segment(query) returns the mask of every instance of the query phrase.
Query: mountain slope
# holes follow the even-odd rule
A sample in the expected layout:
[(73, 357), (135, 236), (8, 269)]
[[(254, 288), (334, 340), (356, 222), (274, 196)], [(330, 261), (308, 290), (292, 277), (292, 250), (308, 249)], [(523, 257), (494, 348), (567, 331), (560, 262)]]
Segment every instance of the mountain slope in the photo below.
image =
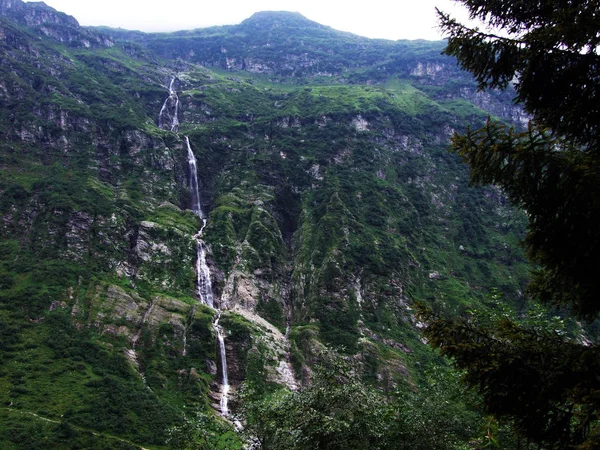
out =
[(466, 168), (445, 151), (449, 136), (466, 122), (478, 125), (488, 116), (479, 106), (507, 119), (523, 120), (522, 114), (501, 94), (485, 97), (475, 95), (472, 81), (455, 69), (453, 60), (438, 55), (442, 43), (372, 41), (318, 25), (296, 14), (259, 13), (238, 26), (156, 35), (80, 28), (74, 19), (39, 4), (0, 0), (0, 171), (0, 319), (3, 336), (0, 380), (3, 409), (0, 423), (6, 448), (115, 448), (164, 447), (169, 429), (197, 411), (218, 419), (223, 362), (217, 347), (216, 311), (200, 303), (197, 296), (197, 238), (203, 222), (192, 211), (192, 184), (186, 137), (197, 160), (200, 200), (209, 220), (202, 236), (222, 328), (234, 411), (240, 384), (252, 381), (262, 396), (283, 385), (306, 384), (325, 344), (357, 361), (364, 379), (386, 392), (420, 384), (426, 369), (441, 362), (421, 341), (411, 304), (417, 299), (458, 310), (483, 305), (491, 288), (497, 288), (516, 306), (527, 279), (527, 267), (518, 243), (526, 220), (494, 189), (469, 188)]

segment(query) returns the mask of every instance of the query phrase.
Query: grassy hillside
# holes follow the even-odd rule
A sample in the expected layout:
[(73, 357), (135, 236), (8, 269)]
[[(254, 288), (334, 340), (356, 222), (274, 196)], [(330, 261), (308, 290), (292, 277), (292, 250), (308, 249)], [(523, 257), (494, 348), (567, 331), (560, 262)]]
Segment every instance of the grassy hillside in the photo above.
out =
[[(85, 30), (69, 20), (56, 24), (49, 35), (41, 25), (25, 25), (12, 16), (0, 18), (0, 346), (0, 439), (5, 448), (166, 448), (170, 429), (200, 412), (221, 435), (227, 435), (216, 413), (220, 379), (213, 310), (198, 303), (195, 288), (196, 233), (201, 222), (190, 210), (189, 173), (184, 135), (188, 137), (198, 162), (200, 193), (209, 218), (204, 234), (215, 294), (222, 309), (234, 409), (240, 409), (239, 389), (248, 380), (262, 397), (291, 382), (280, 363), (290, 362), (297, 382), (306, 384), (326, 345), (358, 364), (361, 380), (383, 392), (425, 392), (430, 369), (446, 364), (422, 342), (412, 305), (415, 300), (461, 312), (469, 308), (494, 308), (489, 295), (501, 293), (509, 307), (519, 311), (528, 271), (519, 243), (526, 221), (522, 213), (512, 208), (498, 189), (469, 187), (467, 168), (446, 150), (451, 133), (467, 124), (480, 125), (490, 113), (509, 120), (517, 114), (504, 93), (482, 99), (471, 94), (472, 82), (457, 72), (451, 59), (439, 56), (443, 43), (371, 41), (312, 23), (297, 15), (264, 13), (235, 26), (161, 35)], [(179, 102), (179, 133), (159, 129), (157, 119), (173, 76)], [(79, 32), (98, 44), (86, 46)]]

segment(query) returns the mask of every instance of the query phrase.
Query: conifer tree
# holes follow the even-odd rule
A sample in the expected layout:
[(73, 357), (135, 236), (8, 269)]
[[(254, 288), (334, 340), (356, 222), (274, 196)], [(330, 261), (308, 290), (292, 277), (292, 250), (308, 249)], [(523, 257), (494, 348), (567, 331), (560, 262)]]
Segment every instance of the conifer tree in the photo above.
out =
[[(522, 207), (530, 219), (524, 244), (535, 269), (528, 292), (533, 299), (567, 308), (576, 318), (594, 320), (600, 311), (600, 17), (600, 1), (590, 0), (461, 0), (472, 17), (486, 23), (485, 30), (465, 26), (438, 10), (441, 27), (449, 36), (446, 54), (455, 56), (461, 66), (475, 76), (480, 89), (502, 89), (513, 84), (517, 101), (531, 117), (528, 129), (522, 132), (490, 120), (484, 128), (454, 135), (452, 147), (470, 166), (473, 183), (500, 185), (513, 203)], [(430, 341), (466, 371), (466, 381), (481, 392), (489, 412), (511, 420), (522, 435), (548, 448), (600, 448), (600, 355), (596, 345), (583, 345), (552, 330), (517, 323), (505, 317), (485, 322), (474, 315), (451, 319), (442, 318), (424, 310), (422, 314), (429, 324), (426, 334)]]
[(531, 289), (541, 300), (571, 306), (579, 316), (593, 318), (600, 310), (600, 227), (600, 197), (598, 190), (600, 175), (600, 2), (580, 0), (463, 0), (473, 19), (485, 20), (491, 26), (502, 31), (503, 36), (465, 27), (440, 11), (441, 26), (450, 36), (445, 52), (456, 57), (463, 68), (474, 74), (480, 89), (504, 88), (513, 83), (517, 94), (516, 99), (532, 117), (529, 129), (520, 133), (492, 121), (483, 129), (455, 136), (453, 147), (471, 166), (472, 180), (477, 183), (492, 183), (502, 186), (513, 202), (523, 207), (529, 215), (529, 231), (525, 242), (530, 260), (542, 268), (536, 272)]

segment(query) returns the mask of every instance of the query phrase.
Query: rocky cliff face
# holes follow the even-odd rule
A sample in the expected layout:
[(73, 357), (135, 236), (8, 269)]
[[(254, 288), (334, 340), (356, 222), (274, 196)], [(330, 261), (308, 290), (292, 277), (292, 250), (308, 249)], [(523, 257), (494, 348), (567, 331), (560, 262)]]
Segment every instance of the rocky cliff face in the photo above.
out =
[[(237, 27), (160, 36), (114, 34), (111, 39), (42, 4), (0, 0), (0, 56), (0, 330), (8, 330), (3, 342), (2, 401), (21, 411), (60, 421), (63, 416), (79, 430), (93, 429), (145, 445), (163, 445), (169, 428), (192, 411), (206, 411), (218, 402), (222, 380), (214, 326), (215, 311), (199, 303), (196, 294), (196, 239), (201, 222), (191, 210), (190, 178), (185, 136), (197, 158), (199, 193), (209, 220), (203, 234), (216, 302), (220, 310), (234, 404), (239, 386), (249, 381), (264, 395), (283, 385), (293, 389), (308, 381), (324, 347), (336, 348), (358, 364), (365, 379), (386, 391), (417, 383), (422, 370), (438, 360), (422, 342), (412, 308), (414, 299), (462, 310), (482, 300), (491, 286), (500, 289), (509, 301), (517, 301), (527, 278), (525, 262), (517, 243), (525, 221), (496, 190), (469, 188), (466, 168), (445, 151), (450, 135), (466, 123), (480, 125), (488, 113), (523, 120), (504, 97), (477, 97), (468, 79), (447, 91), (456, 72), (449, 60), (431, 56), (441, 48), (439, 43), (395, 43), (371, 41), (314, 24), (297, 15), (260, 14)], [(177, 113), (179, 131), (158, 122), (166, 97), (170, 125)], [(158, 56), (187, 59), (157, 65)], [(230, 73), (211, 70), (210, 65), (228, 68)]]
[(20, 0), (3, 0), (0, 3), (0, 12), (4, 16), (9, 17), (30, 27), (58, 25), (75, 28), (79, 28), (79, 24), (75, 18), (58, 11), (42, 2), (30, 2), (26, 3)]
[(0, 3), (0, 15), (7, 17), (19, 24), (24, 25), (51, 39), (64, 43), (82, 46), (88, 48), (94, 46), (112, 47), (114, 43), (109, 37), (93, 32), (91, 32), (80, 27), (78, 21), (73, 17), (58, 11), (42, 2), (24, 2), (20, 0), (2, 0)]

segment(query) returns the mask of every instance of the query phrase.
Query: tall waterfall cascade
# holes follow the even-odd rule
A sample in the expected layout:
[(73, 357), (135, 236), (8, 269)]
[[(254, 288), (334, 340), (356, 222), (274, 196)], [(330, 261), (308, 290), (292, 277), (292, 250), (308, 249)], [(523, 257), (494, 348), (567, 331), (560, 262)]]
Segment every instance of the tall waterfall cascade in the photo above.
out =
[(222, 388), (220, 402), (220, 407), (221, 413), (225, 416), (229, 416), (228, 401), (230, 387), (228, 379), (228, 374), (226, 353), (223, 330), (219, 324), (220, 316), (220, 312), (219, 312), (215, 321), (214, 326), (217, 332), (220, 353), (222, 368)]
[(187, 148), (187, 153), (189, 169), (189, 173), (192, 211), (199, 217), (203, 220), (203, 225), (206, 223), (201, 207), (199, 191), (198, 179), (197, 174), (197, 161), (195, 156), (191, 148), (190, 142), (188, 137), (186, 135), (185, 139)]
[[(197, 161), (190, 144), (189, 136), (185, 136), (188, 162), (192, 212), (202, 220), (201, 228), (194, 237), (197, 244), (196, 273), (197, 273), (196, 290), (199, 301), (210, 307), (215, 308), (210, 272), (206, 259), (206, 251), (205, 244), (202, 238), (203, 232), (207, 224), (207, 219), (202, 209), (199, 190)], [(221, 372), (222, 378), (220, 404), (220, 411), (223, 416), (229, 416), (228, 402), (230, 387), (227, 369), (227, 358), (225, 344), (225, 333), (219, 322), (222, 313), (217, 308), (217, 315), (213, 325), (217, 334), (217, 338), (221, 363)], [(180, 123), (178, 118), (179, 110), (179, 99), (175, 87), (176, 76), (172, 76), (169, 86), (169, 95), (163, 104), (158, 117), (158, 124), (159, 128), (178, 133)], [(185, 356), (187, 337), (184, 332), (184, 354)]]
[(172, 76), (169, 86), (169, 95), (163, 104), (158, 117), (158, 124), (159, 128), (169, 130), (176, 133), (179, 127), (179, 121), (178, 117), (179, 113), (179, 99), (177, 93), (174, 88), (176, 76)]
[[(185, 139), (187, 148), (192, 205), (192, 210), (202, 221), (202, 225), (195, 237), (197, 242), (197, 257), (196, 262), (197, 284), (197, 294), (200, 301), (211, 308), (215, 307), (209, 268), (206, 261), (206, 256), (205, 245), (202, 239), (202, 235), (207, 223), (207, 220), (202, 210), (199, 191), (197, 161), (190, 144), (189, 138), (186, 135)], [(221, 386), (220, 409), (222, 416), (229, 416), (228, 402), (230, 387), (228, 379), (227, 360), (224, 329), (219, 325), (221, 312), (219, 310), (217, 316), (213, 324), (217, 334), (221, 364), (221, 369), (222, 381)]]
[(187, 147), (189, 168), (190, 172), (190, 182), (192, 202), (192, 210), (202, 221), (202, 227), (195, 236), (197, 243), (197, 257), (196, 261), (197, 283), (197, 293), (200, 301), (210, 307), (214, 307), (214, 301), (209, 268), (206, 261), (206, 256), (205, 245), (202, 239), (202, 234), (207, 222), (201, 207), (199, 192), (197, 170), (197, 162), (189, 141), (189, 137), (185, 137)]

